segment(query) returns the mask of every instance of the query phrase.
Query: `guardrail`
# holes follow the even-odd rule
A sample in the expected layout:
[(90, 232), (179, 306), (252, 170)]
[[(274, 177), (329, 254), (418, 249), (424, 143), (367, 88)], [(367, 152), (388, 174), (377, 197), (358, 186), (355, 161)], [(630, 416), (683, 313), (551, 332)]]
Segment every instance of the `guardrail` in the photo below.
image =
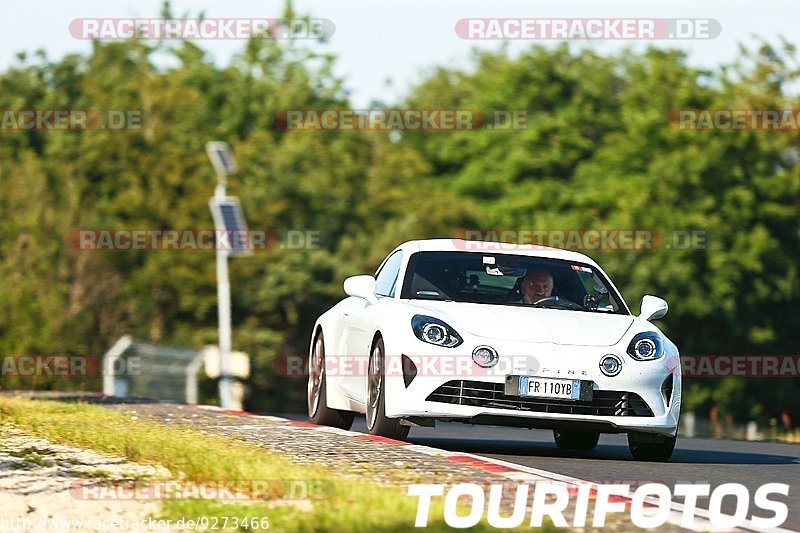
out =
[(182, 401), (190, 404), (198, 403), (198, 373), (204, 362), (204, 353), (200, 351), (165, 347), (146, 343), (135, 342), (128, 334), (119, 339), (104, 356), (103, 393), (119, 397), (142, 396), (162, 400)]

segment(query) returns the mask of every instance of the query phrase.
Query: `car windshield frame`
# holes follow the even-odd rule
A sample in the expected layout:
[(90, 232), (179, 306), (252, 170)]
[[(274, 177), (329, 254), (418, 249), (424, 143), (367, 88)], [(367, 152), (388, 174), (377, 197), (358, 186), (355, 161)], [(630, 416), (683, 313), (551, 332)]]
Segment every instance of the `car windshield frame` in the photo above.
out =
[[(403, 280), (399, 298), (405, 300), (456, 302), (543, 309), (549, 309), (619, 315), (631, 315), (630, 309), (606, 276), (598, 267), (583, 262), (565, 259), (531, 255), (469, 251), (446, 251), (418, 251), (409, 255), (403, 274)], [(520, 301), (493, 301), (489, 298), (476, 298), (479, 293), (467, 293), (467, 279), (464, 280), (464, 288), (450, 288), (461, 296), (474, 294), (473, 299), (465, 298), (455, 298), (430, 282), (425, 278), (420, 277), (414, 280), (420, 258), (438, 254), (443, 262), (448, 257), (463, 259), (467, 255), (480, 258), (478, 262), (466, 266), (482, 265), (487, 276), (496, 276), (497, 281), (503, 280), (510, 287), (507, 294), (497, 298), (514, 297), (518, 292), (519, 283), (528, 267), (547, 270), (556, 280), (556, 286), (563, 285), (565, 289), (572, 289), (571, 295), (580, 295), (581, 288), (587, 296), (589, 292), (585, 285), (577, 285), (587, 278), (581, 276), (580, 272), (590, 272), (592, 279), (598, 280), (607, 293), (608, 303), (612, 308), (586, 307), (584, 301), (572, 302), (577, 305), (566, 307), (566, 303), (546, 305), (527, 304)], [(486, 278), (483, 273), (474, 268), (464, 271), (463, 276), (467, 276), (466, 272), (472, 272), (470, 283), (477, 277)], [(460, 279), (459, 275), (454, 275), (452, 281), (459, 283)], [(569, 270), (574, 271), (575, 279), (569, 279)], [(431, 291), (424, 290), (426, 283), (431, 284)], [(492, 287), (492, 290), (502, 290), (502, 287)], [(481, 283), (479, 278), (475, 288)], [(414, 290), (422, 286), (423, 290)], [(573, 301), (567, 298), (567, 302)]]

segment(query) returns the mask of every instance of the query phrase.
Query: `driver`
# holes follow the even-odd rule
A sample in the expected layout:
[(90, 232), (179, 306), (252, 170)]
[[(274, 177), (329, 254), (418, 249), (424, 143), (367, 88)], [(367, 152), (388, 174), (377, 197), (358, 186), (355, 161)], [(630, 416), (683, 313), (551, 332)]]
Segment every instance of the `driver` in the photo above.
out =
[(552, 296), (553, 286), (553, 278), (551, 273), (546, 270), (531, 270), (526, 274), (521, 283), (520, 287), (520, 291), (522, 295), (522, 302), (526, 304), (532, 304), (538, 301)]

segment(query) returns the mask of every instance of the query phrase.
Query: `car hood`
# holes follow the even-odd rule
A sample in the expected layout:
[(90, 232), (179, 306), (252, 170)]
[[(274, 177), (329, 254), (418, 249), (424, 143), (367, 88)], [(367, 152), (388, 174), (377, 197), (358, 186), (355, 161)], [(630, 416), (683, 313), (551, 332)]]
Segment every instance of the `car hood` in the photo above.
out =
[(635, 319), (629, 315), (609, 314), (512, 306), (452, 302), (426, 301), (422, 302), (417, 300), (410, 303), (419, 314), (428, 314), (445, 321), (457, 331), (481, 337), (522, 342), (535, 342), (582, 346), (611, 346), (620, 341)]

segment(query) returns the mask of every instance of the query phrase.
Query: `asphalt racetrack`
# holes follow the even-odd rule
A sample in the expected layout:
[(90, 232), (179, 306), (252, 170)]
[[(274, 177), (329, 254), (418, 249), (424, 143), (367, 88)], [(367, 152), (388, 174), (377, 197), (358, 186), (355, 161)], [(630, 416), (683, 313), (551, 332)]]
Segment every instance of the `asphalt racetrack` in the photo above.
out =
[[(677, 483), (710, 484), (712, 489), (726, 483), (740, 483), (749, 489), (751, 500), (748, 516), (772, 516), (771, 512), (762, 511), (753, 505), (752, 498), (757, 488), (766, 483), (787, 483), (790, 487), (788, 497), (771, 495), (770, 499), (786, 501), (790, 513), (782, 528), (800, 532), (800, 445), (759, 442), (679, 438), (672, 458), (666, 463), (638, 462), (629, 453), (626, 435), (602, 435), (598, 447), (590, 452), (562, 452), (556, 448), (551, 431), (467, 425), (459, 423), (438, 423), (435, 428), (412, 428), (408, 438), (410, 442), (452, 451), (467, 452), (599, 483), (629, 483), (635, 486), (650, 482), (657, 482), (672, 487)], [(736, 503), (735, 497), (725, 497), (722, 508), (724, 513), (734, 515)], [(365, 419), (357, 416), (352, 431), (366, 432)], [(699, 499), (699, 508), (706, 508), (707, 499)]]

